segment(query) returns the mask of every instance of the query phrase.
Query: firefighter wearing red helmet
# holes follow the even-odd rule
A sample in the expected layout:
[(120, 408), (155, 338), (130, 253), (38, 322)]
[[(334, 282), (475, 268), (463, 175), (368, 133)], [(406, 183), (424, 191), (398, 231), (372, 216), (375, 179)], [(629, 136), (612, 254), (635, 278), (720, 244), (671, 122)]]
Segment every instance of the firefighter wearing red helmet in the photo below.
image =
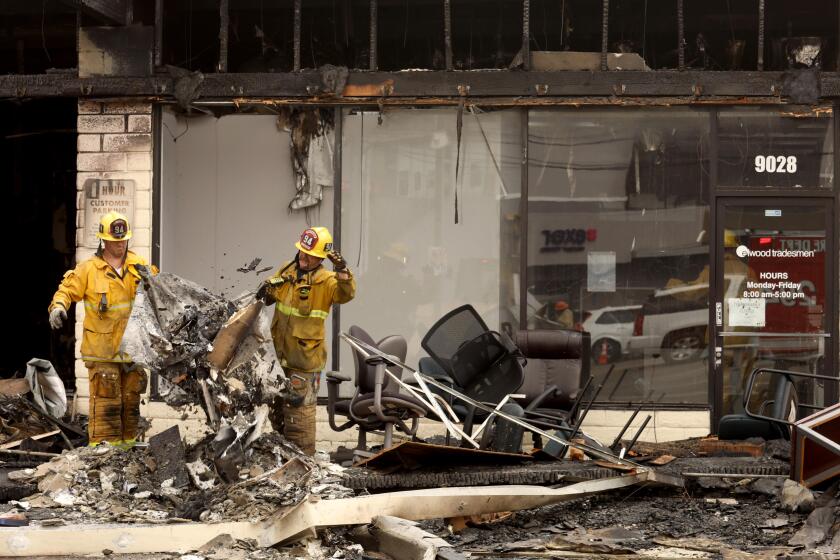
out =
[[(299, 252), (293, 260), (285, 264), (271, 277), (263, 283), (257, 293), (257, 297), (276, 307), (271, 329), (276, 352), (289, 382), (289, 388), (283, 404), (284, 435), (309, 455), (315, 453), (315, 427), (316, 401), (320, 380), (320, 375), (326, 364), (325, 323), (332, 305), (346, 303), (353, 299), (356, 287), (354, 279), (341, 255), (333, 249), (331, 233), (324, 226), (305, 229), (295, 246)], [(333, 263), (334, 272), (326, 270), (321, 264), (326, 257)]]
[[(119, 352), (120, 343), (128, 321), (137, 288), (142, 279), (141, 275), (148, 272), (146, 260), (127, 249), (132, 233), (127, 217), (120, 213), (112, 211), (101, 217), (97, 236), (101, 243), (95, 255), (66, 272), (49, 306), (49, 322), (53, 329), (61, 328), (72, 303), (84, 303), (84, 331), (80, 355), (89, 371), (89, 443), (94, 445), (104, 441), (128, 447), (135, 443), (140, 415), (140, 398), (146, 386), (146, 373), (134, 365), (130, 357)], [(155, 267), (151, 267), (154, 274), (158, 271)]]

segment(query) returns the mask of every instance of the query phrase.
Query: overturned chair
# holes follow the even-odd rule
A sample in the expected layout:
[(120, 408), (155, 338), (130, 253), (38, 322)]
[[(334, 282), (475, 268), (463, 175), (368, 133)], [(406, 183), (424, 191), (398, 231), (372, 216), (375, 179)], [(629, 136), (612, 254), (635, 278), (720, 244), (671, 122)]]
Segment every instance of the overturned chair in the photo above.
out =
[[(367, 358), (354, 349), (355, 380), (356, 388), (352, 398), (339, 398), (340, 383), (352, 381), (349, 375), (333, 371), (326, 374), (328, 393), (328, 418), (331, 428), (336, 431), (343, 431), (355, 426), (359, 428), (358, 442), (353, 456), (361, 457), (370, 455), (367, 446), (367, 433), (377, 431), (384, 431), (384, 450), (393, 445), (393, 432), (395, 428), (411, 437), (415, 437), (419, 423), (419, 419), (427, 415), (428, 409), (414, 397), (400, 393), (396, 383), (386, 372), (386, 361), (376, 356)], [(404, 362), (407, 352), (407, 343), (402, 336), (390, 335), (375, 343), (369, 334), (358, 326), (350, 326), (349, 334)], [(401, 378), (402, 369), (395, 366), (388, 366), (388, 371)], [(336, 421), (338, 415), (347, 419), (339, 426)]]
[[(516, 399), (523, 409), (525, 419), (536, 426), (548, 430), (558, 430), (563, 437), (579, 435), (591, 446), (602, 447), (599, 443), (580, 432), (580, 404), (592, 381), (590, 373), (591, 355), (591, 338), (589, 332), (572, 330), (520, 330), (515, 333), (514, 340), (522, 355), (526, 358), (524, 382), (519, 391), (524, 396)], [(549, 441), (544, 449), (540, 435), (533, 432), (534, 446), (556, 456), (566, 450)]]
[[(490, 330), (472, 306), (464, 305), (449, 312), (433, 325), (420, 344), (430, 357), (420, 358), (420, 370), (437, 381), (487, 405), (493, 406), (510, 415), (520, 417), (542, 430), (558, 431), (561, 437), (579, 434), (577, 415), (582, 396), (590, 382), (590, 333), (568, 330), (537, 330), (516, 332), (514, 341), (499, 333)], [(440, 391), (435, 391), (451, 406), (463, 423), (464, 431), (474, 437), (480, 437), (480, 448), (517, 453), (521, 447), (523, 428), (497, 417), (487, 421), (488, 413), (476, 410)], [(557, 457), (566, 450), (555, 445), (547, 445), (547, 452)], [(534, 433), (535, 447), (543, 447), (539, 437)], [(477, 422), (483, 423), (473, 430)]]
[[(523, 370), (516, 348), (507, 337), (489, 329), (472, 305), (463, 305), (447, 313), (431, 327), (421, 342), (421, 347), (429, 354), (429, 358), (421, 358), (419, 365), (421, 372), (477, 401), (493, 406), (502, 405), (504, 412), (521, 417), (521, 408), (513, 402), (506, 403), (507, 396), (517, 392), (523, 381)], [(462, 422), (464, 432), (472, 436), (474, 423), (485, 418), (488, 414), (436, 390), (452, 408)], [(506, 443), (491, 443), (488, 433), (483, 431), (481, 447), (505, 450), (515, 445), (517, 430), (521, 441), (521, 431), (518, 427), (511, 433), (506, 435)]]

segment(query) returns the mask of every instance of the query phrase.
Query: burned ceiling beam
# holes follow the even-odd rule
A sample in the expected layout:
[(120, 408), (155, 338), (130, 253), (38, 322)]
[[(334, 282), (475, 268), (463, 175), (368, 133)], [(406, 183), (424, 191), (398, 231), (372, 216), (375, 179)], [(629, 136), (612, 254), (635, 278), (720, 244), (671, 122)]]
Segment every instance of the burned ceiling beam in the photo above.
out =
[(677, 16), (678, 46), (678, 67), (680, 71), (685, 70), (685, 45), (686, 47), (685, 35), (684, 0), (677, 0)]
[(229, 29), (230, 25), (230, 11), (229, 0), (220, 0), (219, 5), (220, 24), (219, 37), (219, 53), (218, 72), (225, 73), (228, 71)]
[(155, 30), (153, 50), (153, 57), (154, 67), (157, 68), (162, 65), (163, 37), (163, 0), (155, 0), (155, 22), (154, 26)]
[(378, 70), (378, 7), (377, 0), (369, 0), (370, 19), (369, 38), (369, 70), (374, 71)]
[(522, 42), (521, 53), (523, 69), (527, 71), (530, 70), (531, 64), (530, 43), (531, 39), (530, 26), (530, 0), (523, 0), (522, 31)]
[(759, 0), (758, 11), (758, 38), (757, 61), (757, 71), (764, 71), (764, 57), (765, 35), (765, 0)]
[(601, 53), (601, 70), (604, 71), (608, 70), (608, 51), (609, 29), (609, 15), (610, 7), (609, 0), (603, 0), (602, 5), (602, 30)]
[(294, 0), (293, 37), (293, 70), (296, 72), (300, 71), (301, 67), (301, 38), (302, 16), (302, 7), (301, 0)]
[(451, 0), (444, 0), (444, 33), (445, 55), (445, 64), (446, 70), (454, 70), (453, 61), (452, 38), (451, 15)]
[[(509, 72), (487, 71), (455, 72), (438, 71), (424, 72), (348, 72), (347, 82), (325, 79), (326, 74), (315, 69), (289, 73), (245, 74), (228, 73), (204, 74), (202, 82), (197, 86), (195, 99), (297, 98), (327, 103), (343, 101), (347, 98), (369, 98), (378, 102), (383, 99), (462, 98), (474, 99), (507, 97), (552, 99), (562, 97), (606, 96), (618, 100), (624, 97), (675, 97), (684, 96), (698, 100), (716, 97), (750, 98), (787, 97), (786, 83), (792, 83), (790, 73), (774, 72), (632, 71), (601, 72), (581, 71), (549, 72)], [(80, 78), (70, 73), (0, 76), (0, 98), (65, 97), (148, 97), (173, 99), (177, 79), (170, 75), (162, 74), (146, 77), (98, 77)], [(818, 99), (840, 97), (840, 73), (815, 73)]]

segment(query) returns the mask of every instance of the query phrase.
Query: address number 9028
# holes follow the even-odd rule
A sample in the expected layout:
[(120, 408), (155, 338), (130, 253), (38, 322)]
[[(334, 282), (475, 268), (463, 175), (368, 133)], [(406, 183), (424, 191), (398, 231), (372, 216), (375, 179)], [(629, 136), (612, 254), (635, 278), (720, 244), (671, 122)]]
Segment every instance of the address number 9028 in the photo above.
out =
[(796, 156), (768, 155), (759, 155), (755, 157), (755, 171), (758, 173), (796, 173), (797, 169), (797, 160)]

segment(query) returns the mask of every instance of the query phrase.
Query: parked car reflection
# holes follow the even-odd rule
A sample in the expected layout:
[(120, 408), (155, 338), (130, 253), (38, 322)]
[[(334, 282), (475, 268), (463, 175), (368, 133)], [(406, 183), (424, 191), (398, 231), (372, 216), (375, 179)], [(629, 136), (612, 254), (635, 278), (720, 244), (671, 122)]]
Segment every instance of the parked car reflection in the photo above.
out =
[(628, 353), (628, 343), (632, 335), (635, 318), (641, 309), (640, 304), (631, 306), (605, 307), (584, 312), (585, 319), (581, 326), (583, 330), (590, 333), (592, 342), (592, 360), (598, 363), (615, 363)]

